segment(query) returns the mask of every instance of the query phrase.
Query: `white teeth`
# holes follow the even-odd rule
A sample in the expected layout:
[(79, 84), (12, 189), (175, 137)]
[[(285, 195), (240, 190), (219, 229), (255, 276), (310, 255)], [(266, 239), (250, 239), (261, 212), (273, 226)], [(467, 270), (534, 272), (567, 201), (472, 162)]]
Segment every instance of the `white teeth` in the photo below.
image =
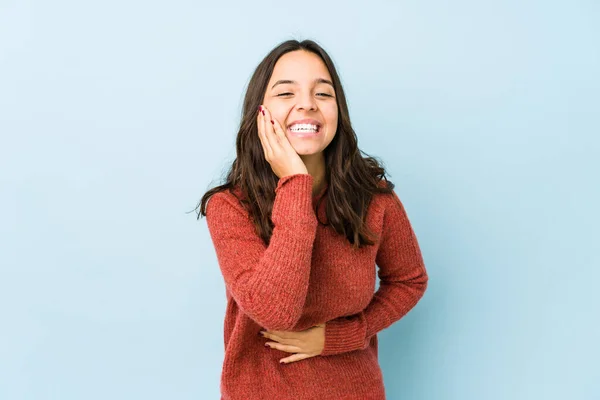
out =
[(292, 126), (291, 125), (290, 130), (297, 132), (306, 132), (311, 131), (315, 132), (319, 129), (317, 125), (309, 124), (296, 124)]

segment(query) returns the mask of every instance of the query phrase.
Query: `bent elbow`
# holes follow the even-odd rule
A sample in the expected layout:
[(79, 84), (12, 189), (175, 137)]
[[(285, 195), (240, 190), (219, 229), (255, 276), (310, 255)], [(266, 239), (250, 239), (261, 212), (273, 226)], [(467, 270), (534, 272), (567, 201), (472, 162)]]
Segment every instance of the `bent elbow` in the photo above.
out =
[(291, 331), (296, 325), (300, 318), (291, 318), (287, 317), (262, 319), (261, 321), (257, 321), (262, 327), (268, 330), (273, 331)]
[(280, 306), (275, 308), (271, 307), (261, 309), (254, 308), (254, 312), (247, 312), (249, 309), (245, 313), (258, 324), (263, 327), (269, 330), (290, 331), (299, 321), (302, 315), (302, 307), (292, 309)]

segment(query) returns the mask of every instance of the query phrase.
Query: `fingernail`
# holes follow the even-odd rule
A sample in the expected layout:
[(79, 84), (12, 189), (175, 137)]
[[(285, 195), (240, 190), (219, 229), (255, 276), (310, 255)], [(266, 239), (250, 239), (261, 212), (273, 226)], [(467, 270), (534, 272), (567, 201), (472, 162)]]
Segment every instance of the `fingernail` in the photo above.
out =
[(263, 115), (265, 115), (265, 111), (263, 110), (261, 110)]
[(265, 343), (266, 348), (267, 347), (270, 347), (268, 343)]
[(271, 121), (271, 122), (274, 126), (274, 121), (272, 120)]
[(258, 109), (259, 112), (263, 111), (262, 110), (262, 106), (259, 106)]

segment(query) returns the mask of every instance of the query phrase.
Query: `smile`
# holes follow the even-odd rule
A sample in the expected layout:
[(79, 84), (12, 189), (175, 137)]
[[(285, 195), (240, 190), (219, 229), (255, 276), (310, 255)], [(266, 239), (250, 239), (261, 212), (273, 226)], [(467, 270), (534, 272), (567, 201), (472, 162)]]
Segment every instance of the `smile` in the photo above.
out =
[(299, 137), (315, 136), (319, 134), (320, 130), (320, 126), (312, 124), (295, 124), (287, 128), (291, 135)]

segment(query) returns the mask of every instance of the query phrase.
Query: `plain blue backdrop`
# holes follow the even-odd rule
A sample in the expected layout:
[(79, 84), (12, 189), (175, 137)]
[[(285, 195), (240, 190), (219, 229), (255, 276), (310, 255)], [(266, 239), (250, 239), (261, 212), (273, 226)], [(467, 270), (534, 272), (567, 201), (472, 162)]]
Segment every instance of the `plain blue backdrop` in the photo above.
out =
[(260, 2), (134, 1), (0, 0), (0, 400), (218, 399), (223, 348), (224, 286), (205, 221), (190, 213), (205, 190), (215, 185), (234, 159), (234, 143), (244, 90), (254, 68), (272, 47), (287, 39), (314, 39), (329, 51), (341, 74), (360, 148), (383, 161), (416, 231), (430, 276), (430, 287), (421, 302), (404, 318), (380, 333), (380, 356), (389, 400), (600, 399), (600, 255), (600, 160), (600, 4), (596, 1), (478, 1)]

